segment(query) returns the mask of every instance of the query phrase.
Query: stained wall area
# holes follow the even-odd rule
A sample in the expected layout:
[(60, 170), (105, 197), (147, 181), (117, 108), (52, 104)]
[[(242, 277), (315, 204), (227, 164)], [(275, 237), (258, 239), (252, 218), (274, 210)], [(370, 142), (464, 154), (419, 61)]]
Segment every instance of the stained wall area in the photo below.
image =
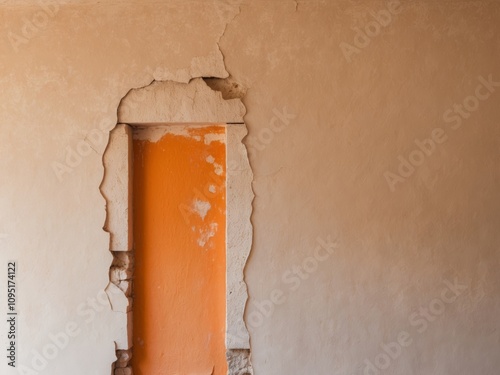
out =
[[(130, 89), (168, 80), (185, 83), (197, 77), (231, 78), (245, 90), (247, 136), (244, 140), (254, 175), (252, 251), (244, 272), (250, 298), (245, 311), (255, 374), (496, 374), (498, 368), (500, 291), (499, 262), (499, 158), (500, 80), (500, 3), (488, 0), (346, 1), (148, 1), (98, 2), (91, 1), (45, 2), (4, 0), (0, 4), (0, 20), (4, 26), (0, 40), (1, 130), (0, 164), (4, 176), (0, 185), (0, 262), (19, 261), (20, 323), (18, 363), (23, 374), (108, 374), (115, 359), (115, 341), (124, 326), (123, 314), (112, 312), (104, 290), (109, 282), (109, 235), (102, 228), (105, 221), (105, 201), (99, 189), (104, 173), (102, 157), (110, 131), (118, 122), (116, 110)], [(21, 373), (1, 362), (2, 374)], [(54, 348), (54, 337), (68, 337)]]

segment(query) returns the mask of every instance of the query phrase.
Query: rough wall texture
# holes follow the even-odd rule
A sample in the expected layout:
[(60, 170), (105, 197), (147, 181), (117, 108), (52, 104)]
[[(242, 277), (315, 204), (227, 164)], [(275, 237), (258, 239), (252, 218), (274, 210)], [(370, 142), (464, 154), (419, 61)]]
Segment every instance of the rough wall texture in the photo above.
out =
[[(254, 174), (253, 249), (246, 271), (250, 300), (246, 308), (254, 374), (401, 374), (496, 374), (500, 365), (499, 353), (499, 211), (500, 67), (500, 4), (496, 1), (403, 1), (399, 4), (386, 1), (169, 1), (113, 2), (73, 1), (48, 7), (33, 1), (1, 1), (0, 15), (4, 37), (0, 39), (1, 131), (0, 164), (4, 178), (0, 188), (0, 262), (19, 261), (20, 320), (18, 364), (42, 374), (109, 374), (115, 358), (115, 341), (120, 324), (104, 292), (112, 257), (107, 251), (109, 236), (102, 229), (106, 211), (99, 189), (103, 174), (102, 156), (109, 132), (117, 124), (116, 108), (128, 91), (164, 79), (186, 82), (200, 76), (228, 77), (228, 72), (248, 89), (244, 100), (249, 134), (245, 140)], [(48, 348), (59, 333), (69, 337), (55, 355)], [(1, 362), (2, 374), (18, 374)]]
[(119, 121), (130, 124), (137, 123), (141, 124), (158, 122), (179, 123), (196, 123), (211, 122), (242, 123), (245, 109), (240, 100), (236, 99), (223, 100), (222, 93), (211, 89), (201, 77), (192, 80), (187, 84), (173, 81), (155, 82), (145, 88), (132, 90), (127, 95), (122, 101), (118, 113)]

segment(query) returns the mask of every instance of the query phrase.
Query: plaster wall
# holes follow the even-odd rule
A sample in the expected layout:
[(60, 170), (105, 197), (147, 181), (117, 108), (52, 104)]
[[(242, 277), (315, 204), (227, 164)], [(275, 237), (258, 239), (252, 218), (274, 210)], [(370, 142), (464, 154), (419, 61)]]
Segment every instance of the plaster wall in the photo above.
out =
[[(3, 175), (0, 187), (0, 262), (18, 261), (19, 317), (18, 363), (26, 374), (109, 374), (115, 358), (115, 341), (124, 326), (123, 314), (111, 311), (104, 289), (109, 283), (109, 235), (104, 231), (105, 201), (98, 189), (104, 174), (102, 158), (109, 132), (116, 124), (118, 104), (130, 89), (149, 85), (153, 79), (185, 82), (200, 76), (225, 78), (230, 74), (246, 91), (246, 143), (254, 176), (253, 245), (245, 273), (250, 298), (245, 315), (250, 337), (254, 374), (375, 374), (383, 366), (385, 374), (496, 374), (500, 365), (498, 354), (500, 342), (499, 208), (500, 70), (500, 5), (498, 1), (480, 0), (386, 2), (375, 0), (345, 1), (69, 1), (47, 8), (29, 0), (0, 2), (0, 22), (4, 25), (0, 42), (0, 109), (0, 165)], [(49, 360), (41, 355), (62, 331), (69, 339)], [(23, 374), (2, 364), (2, 374)]]

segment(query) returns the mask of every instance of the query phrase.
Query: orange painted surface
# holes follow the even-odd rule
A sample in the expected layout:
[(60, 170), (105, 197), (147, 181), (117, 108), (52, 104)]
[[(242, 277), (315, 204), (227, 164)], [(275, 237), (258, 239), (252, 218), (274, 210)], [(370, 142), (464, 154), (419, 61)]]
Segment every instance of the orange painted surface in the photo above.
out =
[(136, 255), (136, 264), (134, 290), (134, 351), (132, 363), (135, 375), (197, 375), (208, 374), (223, 375), (227, 373), (225, 354), (225, 240), (226, 223), (225, 176), (226, 146), (217, 140), (205, 145), (204, 138), (207, 134), (225, 135), (225, 128), (220, 125), (201, 128), (190, 128), (190, 137), (168, 134), (156, 143), (134, 139), (134, 239)]

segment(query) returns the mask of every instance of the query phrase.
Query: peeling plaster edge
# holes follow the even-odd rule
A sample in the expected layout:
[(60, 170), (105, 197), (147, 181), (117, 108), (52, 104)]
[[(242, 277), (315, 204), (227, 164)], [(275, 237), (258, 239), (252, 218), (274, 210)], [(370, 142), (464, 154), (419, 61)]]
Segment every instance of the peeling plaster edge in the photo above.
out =
[(103, 154), (102, 159), (104, 170), (103, 179), (99, 188), (106, 203), (106, 217), (103, 229), (109, 234), (109, 244), (108, 249), (113, 256), (112, 262), (109, 269), (109, 282), (105, 290), (113, 312), (118, 313), (117, 318), (123, 321), (123, 328), (115, 339), (115, 351), (117, 360), (111, 366), (113, 375), (131, 374), (130, 360), (132, 356), (132, 280), (134, 267), (132, 215), (132, 153), (133, 149), (131, 128), (124, 124), (117, 124), (110, 132), (107, 146)]
[[(115, 343), (117, 360), (112, 366), (114, 375), (119, 375), (132, 372), (129, 363), (132, 353), (132, 305), (131, 290), (133, 272), (132, 203), (132, 189), (130, 184), (132, 180), (132, 139), (133, 135), (132, 128), (129, 124), (121, 124), (118, 119), (118, 123), (110, 132), (108, 143), (102, 157), (104, 169), (103, 179), (99, 188), (106, 203), (106, 217), (103, 229), (110, 235), (109, 249), (113, 255), (113, 261), (110, 268), (110, 282), (106, 290), (113, 311), (124, 314), (126, 319), (125, 336)], [(239, 270), (245, 295), (241, 317), (244, 328), (248, 335), (248, 344), (243, 347), (231, 348), (227, 349), (228, 358), (239, 357), (238, 364), (245, 363), (243, 373), (240, 372), (242, 366), (238, 365), (233, 369), (229, 368), (229, 375), (251, 374), (249, 334), (244, 319), (245, 308), (248, 301), (247, 286), (244, 279), (244, 270), (252, 246), (253, 228), (251, 221), (253, 201), (255, 197), (252, 186), (253, 174), (249, 162), (247, 149), (242, 140), (249, 134), (245, 122), (229, 122), (219, 121), (226, 125), (226, 129), (233, 129), (241, 134), (235, 145), (239, 150), (239, 154), (244, 155), (244, 161), (250, 174), (250, 178), (247, 184), (250, 192), (250, 199), (248, 200), (249, 210), (246, 220), (250, 236), (249, 246), (246, 247), (246, 255), (242, 266)], [(116, 223), (112, 223), (113, 218), (120, 220), (120, 215), (110, 213), (116, 210), (116, 200), (123, 202), (128, 202), (121, 212), (127, 219), (121, 222), (121, 228), (126, 232), (117, 233)], [(109, 167), (112, 162), (114, 152), (114, 165), (111, 170), (122, 162), (122, 176), (121, 181), (128, 181), (128, 185), (122, 183), (121, 191), (114, 186), (109, 186), (110, 180), (119, 181), (117, 169), (110, 175)], [(233, 100), (239, 100), (244, 109), (242, 120), (246, 112), (246, 108), (241, 99), (229, 99)], [(218, 100), (225, 101), (220, 92), (218, 92)], [(121, 293), (110, 292), (111, 289), (117, 290), (117, 286)], [(144, 86), (144, 90), (156, 82), (152, 81), (150, 85)], [(128, 94), (132, 89), (120, 101), (120, 106)], [(113, 195), (118, 193), (121, 199)], [(240, 152), (242, 147), (245, 152)], [(123, 178), (124, 173), (128, 178)]]
[(228, 365), (228, 375), (253, 375), (253, 368), (251, 362), (251, 353), (250, 349), (228, 349), (226, 352), (226, 358)]
[[(212, 89), (205, 80), (209, 77), (201, 76), (190, 79), (188, 83), (171, 80), (159, 81), (152, 81), (151, 84), (140, 89), (130, 89), (121, 101), (118, 111), (118, 122), (132, 125), (143, 124), (156, 124), (160, 123), (179, 124), (215, 123), (220, 124), (243, 123), (246, 109), (240, 98), (224, 99), (222, 91)], [(163, 111), (158, 111), (157, 107), (162, 107)]]
[[(144, 89), (156, 82), (170, 82), (188, 84), (194, 79), (214, 78), (225, 79), (229, 77), (230, 75), (225, 66), (225, 57), (220, 47), (220, 42), (226, 31), (227, 27), (241, 12), (241, 5), (239, 5), (239, 11), (225, 26), (222, 34), (221, 34), (216, 42), (217, 50), (214, 52), (217, 52), (222, 62), (222, 66), (224, 71), (222, 75), (217, 73), (211, 74), (199, 74), (193, 73), (194, 68), (193, 65), (193, 61), (205, 58), (208, 62), (213, 52), (211, 52), (206, 56), (199, 56), (191, 58), (191, 66), (187, 68), (179, 69), (172, 73), (168, 72), (167, 76), (160, 77), (148, 66), (137, 76), (137, 80), (145, 82), (145, 83), (140, 82), (138, 86), (133, 86), (123, 93), (118, 103), (118, 108), (123, 107), (123, 102), (132, 91)], [(118, 117), (118, 110), (117, 112), (117, 119)]]
[(242, 141), (247, 135), (248, 131), (246, 127), (235, 127), (227, 126), (227, 159), (226, 164), (227, 186), (226, 190), (227, 212), (226, 239), (227, 252), (226, 261), (227, 265), (226, 294), (227, 309), (226, 320), (226, 349), (250, 349), (250, 340), (249, 333), (244, 320), (245, 309), (248, 299), (248, 289), (244, 279), (244, 270), (252, 247), (253, 227), (250, 219), (252, 212), (252, 203), (255, 195), (252, 189), (253, 173), (250, 167), (247, 150)]
[[(252, 193), (252, 197), (250, 204), (251, 209), (248, 221), (251, 233), (251, 239), (247, 257), (244, 264), (242, 272), (242, 281), (245, 287), (247, 297), (243, 311), (243, 320), (245, 328), (248, 333), (248, 352), (246, 355), (249, 369), (248, 374), (249, 375), (253, 375), (253, 368), (251, 360), (252, 352), (252, 339), (245, 318), (250, 300), (250, 295), (246, 278), (246, 272), (249, 261), (251, 257), (254, 244), (253, 242), (254, 236), (254, 227), (255, 203), (256, 195), (254, 187), (254, 175), (251, 161), (249, 155), (248, 148), (245, 142), (246, 139), (249, 135), (249, 131), (245, 120), (245, 125), (246, 135), (241, 139), (241, 143), (246, 152), (246, 156), (249, 168), (252, 174), (252, 178), (250, 184), (250, 189)], [(245, 98), (242, 98), (241, 100), (246, 110)], [(235, 375), (237, 374), (231, 373), (227, 375)], [(245, 112), (244, 119), (246, 116), (247, 112)], [(242, 375), (248, 375), (245, 373), (242, 373)]]
[[(240, 100), (245, 108), (245, 112), (243, 116), (244, 132), (238, 143), (244, 148), (244, 158), (250, 172), (251, 176), (249, 187), (251, 192), (250, 207), (250, 212), (246, 220), (251, 234), (247, 252), (241, 272), (241, 282), (244, 290), (245, 298), (241, 319), (244, 327), (243, 336), (247, 335), (248, 341), (243, 340), (243, 345), (238, 349), (236, 344), (232, 349), (228, 343), (228, 339), (226, 336), (226, 359), (228, 363), (228, 375), (253, 375), (253, 367), (251, 361), (251, 339), (249, 330), (245, 320), (245, 316), (249, 301), (249, 296), (248, 285), (246, 281), (246, 269), (253, 249), (254, 227), (253, 219), (254, 215), (254, 203), (256, 195), (253, 184), (254, 180), (253, 170), (249, 156), (248, 148), (244, 140), (249, 136), (249, 132), (245, 117), (248, 113), (245, 101), (246, 89)], [(230, 24), (234, 22), (238, 16), (242, 14), (242, 2), (238, 2), (238, 11), (226, 24), (222, 33), (217, 42), (217, 46), (223, 58), (224, 67), (226, 67), (225, 55), (222, 50), (221, 45), (222, 40), (225, 35)], [(298, 11), (298, 1), (295, 0), (295, 11)], [(227, 236), (227, 241), (226, 245), (229, 249), (229, 240)], [(227, 145), (232, 144), (228, 139)], [(226, 229), (230, 226), (227, 222)], [(242, 335), (237, 334), (237, 339)], [(226, 79), (232, 79), (231, 75)], [(227, 325), (225, 330), (228, 331)]]

